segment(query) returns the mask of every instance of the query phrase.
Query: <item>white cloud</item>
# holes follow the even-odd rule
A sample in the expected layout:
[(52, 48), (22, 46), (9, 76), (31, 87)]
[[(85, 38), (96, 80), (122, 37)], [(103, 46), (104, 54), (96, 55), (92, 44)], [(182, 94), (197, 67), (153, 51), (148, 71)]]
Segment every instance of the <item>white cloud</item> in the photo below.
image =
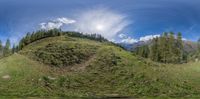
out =
[(138, 42), (138, 40), (128, 36), (124, 34), (119, 34), (118, 36), (121, 40), (120, 39), (119, 43), (132, 44)]
[(151, 40), (157, 37), (160, 37), (159, 33), (158, 35), (149, 35), (142, 37), (140, 37), (139, 41), (145, 41), (143, 42)]
[(124, 34), (119, 34), (118, 37), (122, 39), (122, 38), (126, 38), (127, 36)]
[(124, 34), (119, 34), (118, 36), (121, 40), (118, 42), (121, 43), (131, 44), (136, 43), (142, 41), (146, 42), (147, 41), (151, 40), (157, 37), (161, 37), (160, 36), (159, 34), (155, 35), (149, 35), (142, 37), (138, 38), (140, 39), (135, 39), (131, 37)]
[(188, 39), (184, 38), (181, 39), (184, 41), (188, 41)]
[[(69, 19), (64, 17), (55, 19), (48, 22), (40, 23), (40, 28), (43, 29), (48, 30), (56, 28), (61, 28), (66, 30), (75, 31), (87, 34), (99, 34), (110, 40), (114, 39), (120, 31), (124, 30), (126, 26), (128, 26), (130, 23), (126, 16), (122, 14), (116, 12), (106, 8), (104, 8), (100, 7), (102, 8), (97, 8), (86, 10), (82, 10), (81, 12), (76, 14), (77, 17), (74, 17), (75, 20)], [(64, 27), (67, 25), (69, 27)]]
[(127, 44), (132, 44), (137, 42), (139, 41), (130, 37), (128, 37), (123, 39), (119, 42)]
[(92, 34), (96, 33), (101, 35), (108, 39), (113, 39), (120, 31), (124, 30), (127, 25), (129, 25), (129, 21), (127, 20), (126, 16), (119, 13), (113, 11), (109, 9), (103, 8), (97, 8), (93, 9), (87, 10), (83, 12), (78, 14), (77, 21), (74, 26), (74, 30), (85, 33)]
[(43, 29), (48, 30), (56, 28), (60, 28), (65, 25), (70, 24), (72, 24), (76, 22), (75, 20), (70, 19), (62, 17), (63, 18), (58, 18), (49, 22), (44, 23), (40, 23), (40, 28)]

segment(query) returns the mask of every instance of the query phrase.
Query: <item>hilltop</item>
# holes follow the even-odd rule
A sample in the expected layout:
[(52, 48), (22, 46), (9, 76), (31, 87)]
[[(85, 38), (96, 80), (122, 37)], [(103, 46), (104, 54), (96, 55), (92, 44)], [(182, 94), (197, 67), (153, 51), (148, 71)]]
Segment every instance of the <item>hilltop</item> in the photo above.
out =
[(107, 41), (102, 42), (86, 38), (74, 37), (67, 35), (59, 35), (61, 36), (48, 37), (34, 41), (22, 48), (19, 52), (0, 60), (0, 96), (48, 96), (53, 97), (55, 96), (64, 97), (68, 96), (73, 97), (108, 97), (128, 96), (135, 97), (152, 96), (171, 97), (190, 97), (200, 95), (199, 77), (200, 69), (200, 62), (178, 65), (157, 63), (146, 59), (140, 58), (129, 52)]

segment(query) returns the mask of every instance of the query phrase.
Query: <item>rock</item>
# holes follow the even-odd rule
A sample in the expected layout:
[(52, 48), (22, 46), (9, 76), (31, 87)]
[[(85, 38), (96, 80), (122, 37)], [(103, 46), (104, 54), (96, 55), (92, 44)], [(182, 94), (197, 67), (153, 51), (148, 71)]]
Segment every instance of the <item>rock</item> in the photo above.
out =
[(49, 76), (47, 77), (51, 80), (55, 80), (56, 78)]
[(197, 58), (196, 57), (195, 62), (198, 62), (200, 60)]
[(10, 79), (11, 78), (10, 75), (5, 75), (1, 77), (4, 79)]

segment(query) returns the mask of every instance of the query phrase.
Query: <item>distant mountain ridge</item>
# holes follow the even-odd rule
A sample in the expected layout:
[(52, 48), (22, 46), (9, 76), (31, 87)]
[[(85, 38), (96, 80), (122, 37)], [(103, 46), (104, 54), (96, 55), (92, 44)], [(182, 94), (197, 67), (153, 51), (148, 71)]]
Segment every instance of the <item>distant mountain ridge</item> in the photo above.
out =
[[(140, 47), (146, 45), (152, 44), (152, 40), (147, 40), (149, 41), (141, 41), (131, 44), (119, 43), (119, 45), (120, 45), (126, 49), (127, 50), (132, 51), (136, 49), (138, 47)], [(198, 49), (198, 44), (195, 42), (190, 41), (186, 40), (188, 41), (183, 41), (184, 43), (183, 42), (184, 48), (184, 50), (189, 53), (194, 52)]]

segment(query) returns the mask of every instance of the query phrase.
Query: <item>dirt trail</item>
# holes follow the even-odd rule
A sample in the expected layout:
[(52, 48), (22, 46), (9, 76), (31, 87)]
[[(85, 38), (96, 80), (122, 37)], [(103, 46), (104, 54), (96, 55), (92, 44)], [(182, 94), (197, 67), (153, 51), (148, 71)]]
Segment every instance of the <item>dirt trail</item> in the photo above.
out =
[(81, 71), (85, 69), (89, 64), (90, 66), (90, 62), (91, 64), (96, 58), (96, 54), (94, 54), (94, 55), (90, 57), (87, 61), (80, 64), (77, 64), (71, 67), (70, 70), (73, 71)]

